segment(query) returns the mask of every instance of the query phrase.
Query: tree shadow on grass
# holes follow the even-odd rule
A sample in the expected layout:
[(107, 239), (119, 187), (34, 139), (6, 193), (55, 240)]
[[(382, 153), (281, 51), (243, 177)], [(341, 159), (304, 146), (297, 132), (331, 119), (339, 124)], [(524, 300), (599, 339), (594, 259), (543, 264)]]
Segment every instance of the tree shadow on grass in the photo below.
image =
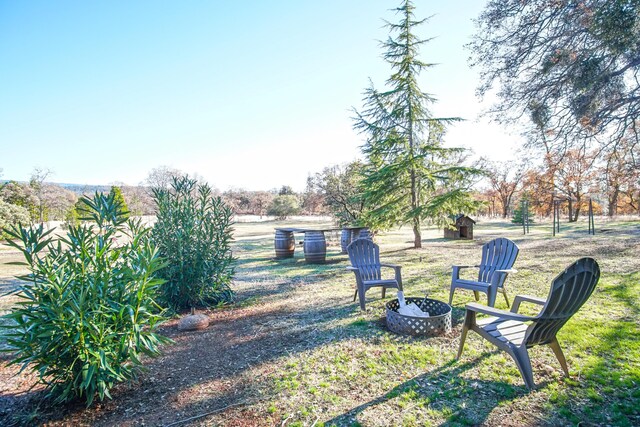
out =
[[(640, 373), (637, 362), (640, 358), (640, 352), (636, 343), (640, 341), (640, 335), (634, 322), (615, 321), (603, 326), (590, 327), (590, 331), (597, 335), (598, 339), (590, 344), (588, 349), (583, 349), (589, 354), (598, 356), (586, 358), (584, 366), (572, 366), (571, 359), (578, 350), (569, 351), (565, 353), (570, 359), (569, 367), (571, 374), (570, 378), (561, 377), (550, 381), (561, 384), (548, 392), (548, 401), (541, 410), (542, 417), (551, 420), (558, 425), (578, 425), (585, 422), (589, 425), (614, 425), (627, 426), (640, 425), (640, 392), (637, 387), (640, 382)], [(537, 383), (537, 390), (545, 383)], [(541, 373), (534, 371), (534, 377)]]
[(319, 274), (330, 271), (335, 271), (336, 269), (343, 270), (349, 263), (348, 258), (345, 256), (332, 255), (334, 256), (327, 256), (326, 262), (320, 263), (310, 263), (305, 260), (304, 257), (300, 258), (297, 257), (285, 259), (267, 258), (266, 261), (270, 264), (266, 267), (276, 269), (281, 273), (287, 274), (291, 272), (291, 270), (298, 271), (302, 274), (309, 275)]
[[(393, 400), (397, 405), (400, 401), (404, 407), (413, 408), (418, 411), (436, 411), (446, 415), (447, 419), (444, 424), (455, 424), (478, 425), (485, 421), (493, 409), (503, 402), (512, 400), (516, 397), (527, 393), (526, 388), (513, 386), (495, 381), (473, 380), (467, 380), (460, 375), (473, 368), (493, 353), (485, 353), (472, 361), (462, 363), (452, 360), (430, 372), (420, 375), (393, 388), (383, 395), (362, 404), (326, 421), (325, 426), (360, 425), (358, 418), (367, 410), (374, 410), (377, 406), (389, 404)], [(483, 391), (482, 395), (485, 400), (480, 405), (472, 403), (478, 399), (479, 391)], [(401, 424), (403, 420), (398, 418), (388, 420), (388, 424)], [(404, 411), (397, 411), (401, 417)]]
[[(134, 383), (117, 385), (112, 391), (115, 400), (100, 403), (86, 410), (82, 402), (73, 403), (61, 408), (49, 408), (40, 414), (39, 422), (56, 422), (99, 425), (129, 425), (143, 422), (148, 425), (164, 425), (218, 408), (231, 407), (261, 398), (261, 390), (266, 378), (274, 372), (268, 362), (353, 337), (354, 329), (330, 325), (337, 318), (347, 317), (355, 310), (352, 304), (335, 305), (326, 304), (309, 310), (293, 311), (285, 304), (275, 309), (259, 310), (252, 306), (215, 311), (211, 318), (211, 325), (205, 331), (178, 333), (174, 320), (161, 328), (160, 333), (175, 340), (175, 345), (164, 347), (164, 354), (155, 359), (148, 359), (145, 363), (146, 372)], [(0, 425), (10, 425), (16, 421), (31, 419), (29, 415), (37, 407), (42, 396), (35, 392), (18, 395), (2, 392), (0, 396), (0, 408), (6, 408), (0, 416)]]
[(608, 319), (603, 318), (596, 322), (572, 322), (566, 326), (571, 337), (583, 335), (581, 340), (574, 344), (574, 350), (566, 352), (568, 357), (582, 360), (583, 366), (570, 369), (573, 371), (580, 370), (579, 381), (574, 376), (566, 382), (570, 385), (560, 390), (555, 397), (555, 404), (549, 412), (569, 423), (577, 423), (586, 419), (594, 425), (640, 425), (640, 363), (640, 329), (638, 329), (638, 318), (640, 314), (638, 291), (638, 273), (623, 275), (623, 280), (614, 286), (609, 286), (601, 291), (627, 308), (631, 316), (626, 313), (621, 313), (615, 318)]
[(16, 290), (20, 284), (24, 283), (23, 281), (16, 278), (11, 278), (7, 279), (0, 279), (0, 298), (10, 294)]
[[(598, 338), (596, 342), (583, 344), (582, 351), (591, 356), (586, 359), (587, 365), (580, 370), (581, 374), (576, 376), (574, 367), (572, 377), (566, 378), (557, 372), (551, 376), (548, 372), (534, 368), (537, 395), (533, 399), (544, 398), (545, 404), (530, 413), (522, 413), (520, 422), (565, 425), (587, 422), (591, 425), (640, 425), (640, 391), (636, 388), (640, 381), (640, 373), (637, 362), (640, 358), (640, 332), (637, 328), (637, 318), (624, 317), (618, 320), (605, 321), (597, 325), (574, 324), (576, 331), (569, 331), (573, 335), (581, 333), (587, 329)], [(423, 374), (395, 387), (382, 395), (347, 411), (325, 422), (327, 426), (359, 425), (368, 422), (379, 414), (399, 417), (389, 420), (389, 424), (402, 424), (404, 414), (410, 417), (426, 413), (437, 418), (445, 418), (443, 425), (477, 425), (498, 420), (491, 415), (494, 408), (527, 395), (528, 391), (523, 385), (513, 386), (499, 381), (475, 380), (463, 377), (464, 372), (474, 368), (490, 355), (504, 352), (493, 350), (465, 363), (449, 362), (431, 372)], [(630, 306), (637, 308), (632, 294), (627, 294), (624, 289), (617, 289), (624, 297), (631, 296)], [(540, 367), (540, 360), (533, 356), (534, 367)], [(566, 353), (571, 359), (572, 353), (580, 350), (574, 349)]]
[(633, 312), (636, 318), (640, 317), (640, 299), (638, 296), (638, 290), (639, 286), (637, 284), (640, 280), (640, 272), (634, 272), (621, 275), (621, 283), (617, 283), (615, 286), (610, 286), (600, 292), (606, 295), (609, 295), (617, 300)]
[(264, 257), (241, 258), (235, 260), (235, 266), (238, 267), (242, 267), (249, 264), (259, 263), (270, 262), (275, 260), (275, 257), (264, 256)]

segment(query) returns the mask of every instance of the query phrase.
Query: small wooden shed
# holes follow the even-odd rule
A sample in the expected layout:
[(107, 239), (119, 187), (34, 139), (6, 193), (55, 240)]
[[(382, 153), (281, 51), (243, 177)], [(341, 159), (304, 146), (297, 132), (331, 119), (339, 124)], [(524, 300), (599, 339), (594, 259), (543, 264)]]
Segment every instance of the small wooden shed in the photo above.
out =
[(473, 240), (473, 226), (476, 222), (472, 219), (465, 215), (461, 214), (454, 217), (455, 225), (454, 223), (455, 229), (445, 228), (444, 231), (444, 237), (448, 239), (466, 239)]

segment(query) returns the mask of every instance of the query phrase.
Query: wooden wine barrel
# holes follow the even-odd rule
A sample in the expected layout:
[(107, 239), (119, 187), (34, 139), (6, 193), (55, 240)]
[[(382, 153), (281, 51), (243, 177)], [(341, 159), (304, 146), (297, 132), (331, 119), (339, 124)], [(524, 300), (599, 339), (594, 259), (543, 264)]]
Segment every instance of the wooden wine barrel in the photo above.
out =
[(307, 231), (305, 233), (303, 249), (304, 248), (305, 259), (308, 263), (321, 264), (326, 262), (326, 242), (324, 232), (320, 231)]
[(281, 259), (286, 258), (290, 258), (294, 256), (295, 244), (294, 234), (292, 231), (276, 230), (275, 233), (275, 241), (274, 239), (275, 246), (276, 258)]
[(356, 237), (355, 235), (353, 240), (360, 239), (367, 239), (373, 241), (373, 237), (368, 228), (363, 228), (357, 231), (357, 235)]
[(342, 230), (341, 237), (341, 249), (343, 254), (346, 254), (348, 245), (351, 243), (353, 236), (353, 230), (347, 228), (343, 228)]

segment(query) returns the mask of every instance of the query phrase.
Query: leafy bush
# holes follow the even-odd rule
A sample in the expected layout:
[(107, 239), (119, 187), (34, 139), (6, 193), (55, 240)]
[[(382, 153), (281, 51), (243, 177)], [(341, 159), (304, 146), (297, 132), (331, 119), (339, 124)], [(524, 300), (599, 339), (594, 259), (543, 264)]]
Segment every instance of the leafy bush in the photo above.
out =
[(26, 225), (30, 223), (30, 217), (29, 212), (26, 208), (5, 202), (5, 201), (0, 200), (0, 240), (3, 236), (2, 230), (20, 224), (24, 224)]
[(267, 214), (273, 216), (277, 217), (279, 219), (285, 219), (290, 216), (295, 215), (300, 211), (300, 204), (297, 196), (288, 194), (276, 196), (273, 200), (267, 211)]
[(229, 286), (234, 273), (234, 261), (230, 247), (232, 236), (232, 210), (218, 197), (214, 197), (209, 186), (205, 184), (198, 185), (196, 180), (185, 177), (174, 177), (170, 188), (153, 188), (153, 196), (157, 206), (157, 221), (153, 228), (152, 237), (161, 254), (169, 263), (160, 273), (166, 281), (161, 290), (164, 301), (177, 311), (192, 307), (230, 302), (234, 295)]
[[(23, 300), (5, 317), (12, 320), (5, 327), (9, 351), (15, 352), (15, 357), (10, 363), (32, 368), (49, 390), (49, 396), (59, 403), (83, 397), (90, 406), (96, 395), (102, 400), (116, 383), (133, 378), (141, 365), (140, 354), (154, 356), (159, 353), (159, 345), (170, 341), (154, 333), (155, 328), (162, 319), (160, 308), (153, 300), (162, 281), (155, 276), (163, 264), (149, 238), (149, 231), (138, 222), (122, 220), (120, 207), (111, 196), (96, 194), (93, 199), (83, 200), (90, 208), (94, 222), (70, 227), (65, 237), (56, 238), (42, 228), (14, 228), (7, 233), (12, 237), (9, 243), (24, 254), (29, 273), (19, 279), (26, 281), (16, 293)], [(128, 243), (117, 243), (124, 239)]]

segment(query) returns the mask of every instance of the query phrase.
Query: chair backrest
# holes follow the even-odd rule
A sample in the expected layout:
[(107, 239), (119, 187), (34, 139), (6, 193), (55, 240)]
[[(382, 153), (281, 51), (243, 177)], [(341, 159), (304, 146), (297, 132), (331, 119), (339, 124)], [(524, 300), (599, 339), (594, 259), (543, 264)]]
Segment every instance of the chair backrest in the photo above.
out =
[(525, 339), (526, 345), (546, 344), (552, 341), (558, 331), (578, 310), (587, 300), (594, 290), (600, 276), (600, 270), (596, 261), (591, 258), (581, 258), (572, 264), (553, 280), (548, 298), (545, 304), (537, 318), (528, 329)]
[[(478, 281), (487, 283), (491, 281), (494, 270), (504, 270), (512, 268), (518, 256), (519, 249), (514, 242), (506, 238), (497, 238), (483, 245), (482, 252), (482, 258), (480, 264)], [(502, 287), (505, 278), (504, 274), (498, 286)]]
[(379, 280), (381, 277), (381, 267), (379, 257), (379, 246), (368, 239), (356, 239), (347, 248), (347, 250), (352, 266), (359, 269), (362, 280)]

